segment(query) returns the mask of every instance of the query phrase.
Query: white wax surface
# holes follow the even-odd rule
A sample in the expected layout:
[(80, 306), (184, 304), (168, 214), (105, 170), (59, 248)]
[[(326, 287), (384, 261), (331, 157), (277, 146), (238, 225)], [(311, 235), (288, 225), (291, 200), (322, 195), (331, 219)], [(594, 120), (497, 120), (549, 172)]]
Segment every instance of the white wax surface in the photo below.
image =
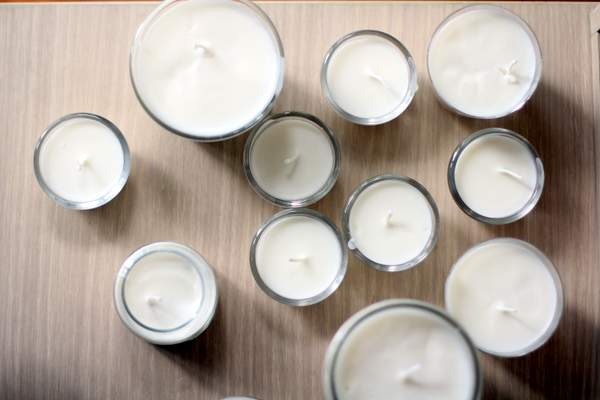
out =
[(42, 144), (39, 154), (39, 166), (42, 177), (47, 186), (57, 195), (72, 202), (87, 202), (96, 200), (107, 194), (114, 186), (122, 175), (124, 160), (124, 153), (118, 139), (110, 129), (101, 123), (87, 118), (74, 118), (61, 123), (50, 132)]
[(434, 226), (432, 209), (423, 194), (408, 183), (396, 180), (386, 180), (374, 184), (367, 188), (358, 196), (350, 212), (349, 221), (350, 234), (354, 245), (367, 257), (373, 261), (386, 265), (398, 265), (410, 261), (420, 254), (426, 246), (432, 234)]
[[(490, 117), (510, 112), (522, 100), (532, 84), (536, 66), (536, 55), (532, 41), (522, 26), (512, 18), (504, 13), (493, 10), (474, 10), (452, 18), (435, 36), (430, 44), (429, 63), (430, 75), (433, 83), (440, 96), (449, 104), (461, 111), (479, 117)], [(517, 62), (509, 69), (513, 60)]]
[(335, 383), (340, 400), (467, 400), (472, 398), (475, 382), (474, 364), (469, 348), (459, 333), (446, 322), (440, 318), (420, 310), (399, 308), (387, 310), (369, 317), (351, 332), (340, 350), (334, 373)]
[(373, 35), (359, 36), (349, 39), (337, 48), (332, 55), (327, 69), (326, 78), (332, 98), (343, 110), (352, 115), (363, 118), (377, 118), (391, 112), (400, 105), (406, 95), (410, 78), (410, 72), (408, 62), (403, 53), (394, 45), (387, 40)]
[(455, 172), (455, 181), (458, 193), (464, 202), (474, 211), (484, 216), (495, 218), (507, 217), (521, 210), (532, 197), (537, 179), (537, 171), (534, 158), (524, 144), (512, 138), (498, 135), (487, 135), (475, 140), (465, 148), (457, 162)]
[(519, 352), (531, 345), (546, 332), (554, 316), (557, 305), (557, 291), (553, 278), (542, 260), (534, 252), (515, 241), (503, 240), (489, 243), (468, 252), (458, 261), (446, 284), (446, 301), (448, 310), (466, 330), (474, 341), (480, 348), (496, 352), (507, 353)]
[(252, 121), (264, 110), (275, 94), (281, 69), (281, 61), (274, 38), (257, 15), (246, 6), (227, 0), (189, 0), (180, 2), (158, 18), (144, 36), (135, 54), (134, 67), (134, 80), (142, 100), (154, 115), (179, 131), (198, 136), (214, 136), (236, 130)]
[(321, 293), (329, 287), (336, 277), (342, 262), (342, 251), (341, 246), (333, 230), (323, 222), (307, 216), (287, 216), (269, 226), (263, 233), (256, 247), (256, 261), (258, 273), (266, 285), (281, 296), (292, 299), (308, 299)]
[(277, 198), (287, 200), (299, 200), (313, 195), (325, 186), (334, 166), (334, 151), (331, 142), (324, 131), (315, 124), (307, 120), (291, 117), (278, 120), (268, 126), (258, 137), (253, 146), (250, 163), (252, 173), (259, 186), (268, 193)]
[(203, 295), (201, 279), (197, 271), (190, 261), (178, 254), (167, 252), (156, 252), (148, 255), (138, 261), (132, 268), (128, 274), (124, 286), (124, 299), (130, 313), (140, 322), (146, 326), (154, 329), (167, 330), (178, 328), (193, 319), (197, 313), (201, 304)]

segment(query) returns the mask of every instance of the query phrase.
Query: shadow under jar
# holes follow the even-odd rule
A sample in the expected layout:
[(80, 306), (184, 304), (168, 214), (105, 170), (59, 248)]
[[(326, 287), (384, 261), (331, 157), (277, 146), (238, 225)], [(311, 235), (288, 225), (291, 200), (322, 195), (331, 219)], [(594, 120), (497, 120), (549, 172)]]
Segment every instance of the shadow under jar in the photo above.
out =
[(474, 133), (465, 139), (456, 149), (450, 159), (447, 176), (449, 189), (455, 201), (462, 211), (471, 217), (482, 222), (495, 225), (511, 223), (524, 217), (534, 208), (541, 196), (544, 185), (544, 169), (543, 164), (535, 148), (522, 136), (509, 130), (500, 128), (489, 128)]
[(342, 222), (343, 230), (348, 246), (354, 254), (377, 270), (392, 272), (405, 270), (416, 266), (430, 254), (437, 242), (439, 230), (439, 214), (435, 202), (427, 190), (418, 182), (408, 177), (389, 175), (380, 175), (364, 181), (350, 196), (343, 211)]
[(155, 121), (173, 133), (195, 140), (207, 142), (224, 140), (240, 134), (253, 127), (270, 112), (282, 89), (284, 72), (284, 57), (282, 44), (275, 28), (266, 14), (252, 2), (244, 0), (170, 0), (164, 2), (147, 17), (136, 33), (130, 53), (130, 74), (134, 90), (142, 106)]
[(534, 93), (541, 78), (542, 66), (542, 57), (537, 39), (527, 23), (513, 13), (501, 7), (493, 5), (472, 5), (463, 8), (448, 16), (435, 31), (429, 44), (427, 57), (429, 76), (436, 94), (441, 103), (457, 114), (473, 118), (492, 119), (503, 117), (521, 109)]
[(129, 256), (122, 265), (115, 280), (114, 293), (115, 306), (119, 316), (129, 330), (149, 342), (161, 345), (171, 345), (194, 339), (208, 327), (216, 311), (218, 297), (216, 280), (212, 269), (200, 255), (189, 247), (173, 242), (157, 242), (142, 247)]
[(268, 117), (263, 121), (252, 132), (246, 141), (244, 153), (244, 171), (250, 185), (261, 197), (280, 207), (304, 207), (316, 202), (325, 196), (334, 186), (340, 171), (341, 155), (339, 145), (334, 135), (324, 123), (313, 115), (299, 112), (285, 112)]
[(402, 43), (392, 36), (384, 32), (373, 30), (361, 30), (350, 33), (335, 42), (326, 54), (321, 69), (321, 87), (324, 95), (337, 113), (348, 121), (362, 125), (378, 125), (388, 122), (397, 117), (408, 108), (417, 90), (417, 76), (415, 63), (410, 53)]
[(425, 398), (433, 400), (476, 400), (481, 398), (482, 376), (476, 351), (469, 337), (455, 321), (441, 310), (427, 303), (405, 299), (392, 299), (373, 304), (356, 313), (341, 326), (333, 338), (326, 352), (323, 373), (324, 396), (328, 400), (412, 400), (418, 398)]
[(130, 171), (130, 151), (125, 138), (121, 132), (113, 123), (98, 115), (89, 113), (73, 113), (65, 116), (52, 123), (42, 134), (35, 146), (33, 160), (35, 176), (42, 190), (59, 205), (69, 209), (86, 210), (97, 208), (107, 203), (117, 196), (126, 184)]
[(563, 309), (563, 293), (562, 286), (558, 273), (553, 265), (542, 252), (527, 242), (509, 238), (499, 238), (483, 242), (471, 248), (455, 262), (445, 283), (445, 301), (448, 312), (464, 327), (480, 350), (493, 355), (503, 357), (513, 357), (525, 355), (542, 346), (554, 333), (560, 321)]
[(293, 306), (308, 306), (322, 301), (334, 292), (342, 282), (347, 270), (347, 253), (339, 231), (332, 221), (320, 213), (308, 208), (283, 210), (269, 218), (257, 231), (252, 241), (250, 251), (250, 265), (253, 276), (258, 285), (265, 293), (278, 302)]

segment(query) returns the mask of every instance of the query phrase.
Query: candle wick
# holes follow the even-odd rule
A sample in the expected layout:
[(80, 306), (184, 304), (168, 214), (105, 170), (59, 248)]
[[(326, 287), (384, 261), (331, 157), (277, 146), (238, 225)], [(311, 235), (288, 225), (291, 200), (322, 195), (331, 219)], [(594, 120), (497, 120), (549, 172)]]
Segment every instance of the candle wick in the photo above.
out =
[(300, 156), (297, 154), (292, 157), (284, 158), (283, 162), (285, 166), (289, 167), (287, 173), (286, 171), (286, 176), (290, 177), (293, 173), (294, 172)]
[(516, 75), (513, 71), (514, 66), (519, 62), (515, 59), (510, 62), (510, 63), (507, 68), (502, 67), (498, 67), (498, 69), (504, 77), (508, 82), (513, 84), (518, 83), (518, 80)]
[(406, 383), (409, 381), (414, 381), (412, 375), (418, 371), (422, 368), (421, 364), (417, 363), (405, 369), (400, 371), (398, 374), (398, 378), (402, 383)]
[(517, 308), (516, 310), (515, 308), (506, 306), (503, 302), (498, 302), (495, 307), (496, 309), (497, 310), (503, 313), (508, 314), (512, 314), (517, 312)]
[(386, 81), (382, 76), (376, 73), (370, 69), (367, 69), (365, 73), (369, 77), (380, 83), (384, 88), (393, 94), (397, 96), (398, 94)]
[(154, 295), (150, 295), (152, 296), (147, 296), (146, 301), (147, 304), (152, 307), (156, 306), (162, 302), (162, 298), (160, 296)]
[(194, 43), (194, 49), (200, 56), (205, 57), (212, 57), (213, 53), (210, 48), (206, 45), (200, 43), (196, 43), (195, 45)]
[(82, 155), (77, 161), (77, 165), (76, 167), (77, 171), (82, 171), (83, 168), (89, 165), (89, 157), (86, 155)]
[(298, 263), (302, 263), (307, 262), (309, 257), (305, 255), (297, 255), (299, 256), (294, 256), (289, 258), (290, 263), (291, 262)]
[(389, 228), (390, 227), (391, 227), (394, 225), (392, 221), (393, 216), (393, 212), (390, 208), (390, 210), (388, 210), (385, 220), (385, 226)]
[(528, 184), (527, 184), (522, 176), (508, 169), (503, 167), (499, 167), (498, 169), (497, 167), (497, 172), (504, 174), (514, 179), (526, 187), (531, 190), (533, 190), (533, 188)]

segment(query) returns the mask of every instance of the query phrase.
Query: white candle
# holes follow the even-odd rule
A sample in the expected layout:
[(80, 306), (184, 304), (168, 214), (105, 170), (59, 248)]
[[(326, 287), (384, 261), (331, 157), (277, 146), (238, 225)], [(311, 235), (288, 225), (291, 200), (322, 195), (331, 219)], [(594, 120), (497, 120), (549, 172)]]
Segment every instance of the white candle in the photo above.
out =
[(68, 115), (53, 123), (44, 133), (37, 143), (34, 156), (34, 165), (38, 181), (47, 194), (65, 207), (79, 209), (88, 209), (101, 206), (116, 196), (126, 183), (130, 167), (129, 150), (125, 139), (116, 126), (103, 118), (93, 114), (80, 113)]
[(502, 223), (511, 222), (527, 214), (535, 205), (541, 195), (544, 177), (543, 166), (535, 150), (525, 139), (511, 131), (497, 128), (493, 128), (475, 133), (459, 146), (452, 158), (449, 175), (451, 190), (457, 199), (461, 200), (466, 206), (465, 211), (476, 218), (488, 223)]
[(556, 271), (548, 259), (536, 248), (525, 242), (513, 239), (495, 239), (479, 244), (468, 251), (454, 264), (445, 286), (446, 305), (448, 310), (464, 327), (479, 348), (486, 352), (502, 356), (516, 356), (528, 353), (542, 345), (551, 335), (557, 327), (562, 311), (562, 288)]
[(430, 43), (428, 55), (428, 64), (430, 75), (434, 88), (442, 101), (458, 112), (475, 118), (497, 118), (518, 110), (534, 92), (540, 78), (541, 70), (541, 56), (538, 44), (534, 35), (524, 21), (515, 15), (504, 9), (496, 6), (484, 5), (467, 7), (452, 15), (443, 22), (435, 33)]
[(390, 271), (402, 270), (414, 266), (427, 256), (434, 246), (437, 239), (437, 228), (438, 213), (434, 201), (424, 187), (409, 178), (390, 176), (379, 176), (366, 181), (351, 195), (345, 210), (344, 228), (349, 239), (348, 245), (351, 249), (356, 250), (375, 268)]
[(209, 324), (215, 312), (217, 299), (217, 291), (215, 278), (211, 268), (202, 257), (188, 247), (173, 242), (157, 242), (143, 247), (132, 254), (124, 263), (120, 270), (115, 283), (115, 299), (118, 313), (128, 328), (148, 341), (159, 344), (173, 344), (192, 339), (202, 332)]
[(334, 338), (326, 356), (325, 381), (326, 399), (331, 400), (387, 400), (391, 399), (468, 400), (478, 398), (480, 391), (480, 380), (478, 363), (474, 349), (464, 333), (446, 316), (436, 309), (424, 303), (402, 300), (388, 300), (371, 306), (359, 312), (342, 326)]
[(347, 259), (338, 231), (330, 221), (317, 212), (307, 209), (295, 209), (280, 212), (267, 221), (255, 236), (251, 250), (251, 261), (252, 271), (259, 286), (278, 301), (292, 305), (300, 306), (312, 304), (321, 301), (337, 288), (345, 275)]
[(259, 194), (278, 205), (295, 207), (308, 205), (320, 199), (332, 188), (339, 173), (340, 156), (337, 142), (326, 126), (314, 116), (295, 112), (288, 112), (271, 117), (262, 123), (247, 140), (245, 155), (246, 173), (250, 182)]
[(283, 79), (283, 55), (278, 35), (267, 16), (251, 3), (242, 1), (220, 0), (165, 1), (142, 25), (136, 36), (131, 54), (131, 68), (133, 84), (139, 98), (149, 113), (175, 132), (194, 139), (211, 141), (223, 139), (242, 132), (257, 122), (272, 109), (274, 100), (280, 92)]
[(408, 107), (416, 90), (416, 72), (413, 59), (407, 49), (397, 40), (388, 34), (377, 31), (356, 31), (344, 37), (334, 44), (327, 54), (322, 68), (322, 82), (324, 94), (341, 115), (353, 122), (366, 125), (372, 125), (384, 123), (396, 117)]

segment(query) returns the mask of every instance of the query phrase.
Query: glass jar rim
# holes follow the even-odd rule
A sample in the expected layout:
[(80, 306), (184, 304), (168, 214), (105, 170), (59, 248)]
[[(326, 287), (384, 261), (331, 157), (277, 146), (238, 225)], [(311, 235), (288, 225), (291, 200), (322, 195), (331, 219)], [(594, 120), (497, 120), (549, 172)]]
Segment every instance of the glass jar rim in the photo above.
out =
[(283, 45), (277, 29), (267, 14), (257, 5), (253, 2), (248, 0), (228, 0), (235, 3), (239, 3), (250, 9), (265, 25), (265, 27), (272, 37), (279, 56), (279, 74), (277, 84), (270, 100), (262, 111), (249, 122), (232, 131), (215, 134), (208, 134), (205, 132), (198, 134), (183, 131), (172, 126), (158, 117), (144, 101), (136, 83), (135, 73), (136, 67), (136, 52), (146, 33), (153, 25), (160, 16), (178, 3), (189, 1), (202, 1), (200, 0), (163, 0), (145, 19), (138, 28), (135, 34), (129, 53), (129, 73), (130, 79), (136, 98), (145, 111), (159, 126), (176, 135), (199, 142), (218, 142), (234, 138), (246, 132), (255, 126), (271, 112), (281, 92), (283, 87), (285, 68), (285, 59)]
[[(434, 32), (427, 47), (427, 67), (429, 79), (436, 97), (444, 107), (457, 114), (469, 118), (487, 120), (502, 118), (520, 110), (526, 104), (536, 91), (541, 79), (543, 59), (540, 46), (537, 37), (527, 22), (517, 14), (503, 7), (493, 4), (473, 4), (462, 7), (446, 16), (438, 26)], [(440, 95), (431, 74), (431, 69), (430, 65), (431, 59), (431, 47), (438, 33), (453, 19), (461, 15), (480, 10), (491, 10), (502, 13), (511, 17), (522, 27), (531, 40), (534, 49), (536, 61), (536, 65), (533, 79), (529, 88), (522, 99), (518, 102), (508, 111), (492, 115), (487, 115), (483, 116), (469, 113), (459, 109), (448, 102)]]
[[(325, 98), (339, 115), (349, 121), (361, 125), (370, 126), (384, 124), (400, 116), (410, 105), (418, 89), (417, 78), (417, 72), (415, 62), (411, 54), (402, 42), (386, 32), (370, 29), (364, 29), (351, 32), (338, 39), (329, 49), (325, 55), (322, 63), (320, 75), (321, 90)], [(375, 36), (391, 43), (394, 47), (398, 48), (405, 57), (409, 68), (409, 82), (407, 90), (401, 102), (391, 111), (380, 116), (372, 117), (360, 117), (349, 113), (341, 107), (334, 99), (330, 90), (327, 76), (329, 65), (334, 54), (343, 44), (350, 40), (362, 36)]]
[[(81, 210), (89, 210), (101, 207), (111, 201), (122, 191), (128, 180), (131, 168), (131, 157), (128, 144), (124, 136), (117, 126), (107, 119), (97, 114), (84, 112), (78, 112), (69, 114), (59, 118), (53, 122), (45, 129), (35, 145), (33, 158), (34, 174), (39, 185), (47, 196), (63, 207), (68, 209)], [(40, 163), (40, 157), (43, 146), (46, 141), (60, 125), (69, 121), (78, 119), (87, 119), (99, 123), (108, 129), (117, 138), (123, 154), (123, 164), (121, 173), (119, 177), (112, 187), (103, 195), (97, 199), (89, 201), (78, 202), (67, 199), (59, 195), (50, 188), (46, 182), (42, 173)]]
[(472, 246), (455, 261), (451, 268), (444, 285), (444, 297), (445, 307), (449, 314), (452, 315), (449, 309), (448, 291), (448, 287), (450, 279), (453, 274), (458, 268), (459, 263), (473, 252), (485, 246), (496, 243), (510, 242), (520, 246), (532, 252), (539, 257), (551, 276), (555, 285), (556, 291), (556, 307), (555, 314), (543, 334), (530, 344), (530, 345), (512, 352), (499, 352), (479, 345), (474, 341), (476, 347), (483, 352), (501, 358), (509, 358), (520, 357), (530, 353), (536, 350), (545, 344), (555, 332), (561, 319), (564, 307), (564, 297), (562, 281), (558, 272), (555, 266), (543, 252), (530, 243), (523, 240), (509, 237), (500, 237), (483, 241)]
[[(416, 266), (426, 259), (433, 250), (438, 241), (440, 220), (439, 213), (435, 200), (424, 186), (416, 180), (406, 176), (387, 174), (375, 176), (364, 181), (350, 194), (343, 211), (342, 218), (342, 229), (346, 244), (357, 257), (376, 270), (388, 272), (397, 272), (406, 270)], [(407, 184), (414, 188), (422, 194), (428, 204), (431, 212), (432, 224), (432, 231), (428, 240), (425, 246), (417, 256), (412, 259), (400, 264), (390, 265), (380, 263), (371, 259), (362, 252), (358, 247), (351, 243), (353, 238), (350, 229), (350, 217), (354, 204), (362, 193), (367, 189), (375, 185), (387, 181), (399, 181)]]
[(399, 308), (411, 308), (426, 312), (442, 320), (458, 333), (469, 351), (472, 362), (474, 377), (474, 385), (472, 399), (477, 400), (481, 399), (482, 395), (483, 381), (482, 372), (476, 348), (473, 342), (468, 334), (460, 324), (445, 311), (429, 303), (412, 299), (389, 299), (374, 303), (360, 310), (354, 314), (343, 323), (334, 335), (326, 351), (323, 372), (323, 387), (326, 400), (340, 400), (335, 387), (335, 378), (334, 376), (338, 359), (339, 353), (347, 339), (358, 326), (371, 317), (379, 313)]
[[(270, 297), (280, 303), (292, 306), (300, 307), (312, 305), (320, 302), (324, 300), (336, 291), (341, 284), (346, 274), (348, 261), (347, 251), (342, 239), (342, 234), (335, 224), (327, 217), (323, 214), (314, 210), (307, 208), (292, 208), (280, 211), (270, 217), (262, 224), (253, 237), (250, 248), (250, 266), (253, 277), (258, 286)], [(325, 290), (311, 297), (302, 299), (290, 298), (284, 296), (274, 291), (264, 281), (259, 272), (256, 257), (257, 247), (262, 236), (267, 229), (274, 223), (291, 216), (298, 216), (311, 218), (323, 223), (332, 230), (339, 244), (341, 253), (341, 263), (334, 279)]]
[[(287, 111), (272, 115), (262, 120), (252, 131), (246, 140), (244, 149), (243, 160), (243, 168), (247, 181), (255, 192), (264, 199), (277, 206), (285, 208), (302, 208), (313, 204), (325, 197), (331, 190), (335, 184), (340, 173), (341, 165), (341, 152), (339, 143), (332, 131), (326, 124), (314, 115), (297, 111)], [(319, 190), (309, 196), (297, 199), (283, 199), (272, 195), (262, 188), (255, 178), (251, 168), (253, 147), (260, 136), (269, 126), (285, 119), (298, 119), (307, 121), (321, 130), (327, 138), (331, 147), (333, 158), (333, 165), (326, 182)]]
[[(447, 179), (449, 190), (454, 200), (460, 209), (468, 216), (478, 221), (492, 225), (500, 225), (512, 223), (528, 215), (535, 207), (540, 199), (544, 188), (545, 176), (544, 167), (540, 157), (534, 146), (523, 136), (513, 131), (503, 128), (486, 128), (473, 133), (461, 142), (453, 152), (449, 161), (447, 172)], [(455, 175), (457, 165), (462, 154), (469, 145), (482, 138), (490, 135), (499, 135), (513, 139), (523, 145), (531, 155), (536, 168), (536, 184), (528, 201), (521, 209), (512, 214), (502, 217), (489, 217), (481, 214), (475, 211), (468, 206), (461, 197), (456, 184)]]

